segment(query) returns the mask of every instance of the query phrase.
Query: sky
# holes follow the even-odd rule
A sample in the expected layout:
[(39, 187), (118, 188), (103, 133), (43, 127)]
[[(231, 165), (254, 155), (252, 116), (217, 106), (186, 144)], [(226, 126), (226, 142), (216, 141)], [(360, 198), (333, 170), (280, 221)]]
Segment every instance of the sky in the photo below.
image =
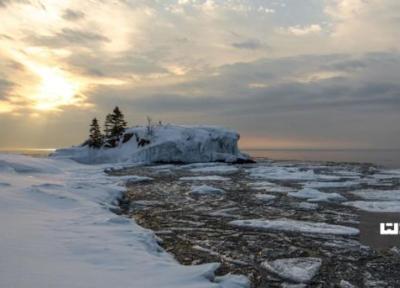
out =
[(79, 144), (87, 137), (90, 120), (95, 116), (103, 123), (105, 115), (118, 104), (131, 126), (145, 123), (147, 116), (164, 123), (220, 125), (235, 129), (241, 134), (240, 146), (246, 148), (391, 149), (400, 148), (400, 26), (400, 0), (145, 0), (0, 0), (0, 148), (51, 148)]

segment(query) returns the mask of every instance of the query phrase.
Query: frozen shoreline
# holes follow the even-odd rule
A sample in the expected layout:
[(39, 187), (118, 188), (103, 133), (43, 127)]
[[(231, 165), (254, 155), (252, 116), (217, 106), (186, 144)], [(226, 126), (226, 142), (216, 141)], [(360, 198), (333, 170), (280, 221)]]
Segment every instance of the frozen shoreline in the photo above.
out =
[(0, 202), (0, 226), (4, 232), (0, 240), (0, 249), (2, 256), (0, 262), (0, 286), (24, 288), (58, 287), (62, 288), (85, 287), (92, 288), (127, 287), (245, 287), (247, 282), (244, 277), (237, 276), (214, 278), (214, 272), (219, 266), (213, 263), (197, 266), (182, 266), (159, 247), (153, 233), (141, 227), (127, 218), (113, 214), (110, 210), (117, 204), (116, 200), (125, 190), (124, 177), (107, 176), (103, 171), (107, 166), (103, 165), (90, 166), (78, 164), (72, 161), (35, 158), (25, 156), (0, 154), (0, 181), (1, 185)]

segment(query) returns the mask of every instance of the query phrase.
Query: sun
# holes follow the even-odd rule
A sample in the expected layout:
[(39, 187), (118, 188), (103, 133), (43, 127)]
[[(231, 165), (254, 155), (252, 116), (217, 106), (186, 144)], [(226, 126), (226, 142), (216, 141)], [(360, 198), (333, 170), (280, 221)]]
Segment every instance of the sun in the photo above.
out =
[(57, 110), (60, 106), (74, 105), (82, 100), (77, 95), (80, 87), (79, 82), (74, 80), (67, 76), (65, 72), (58, 68), (40, 67), (35, 67), (35, 72), (40, 78), (40, 82), (35, 92), (32, 96), (33, 107), (38, 110)]

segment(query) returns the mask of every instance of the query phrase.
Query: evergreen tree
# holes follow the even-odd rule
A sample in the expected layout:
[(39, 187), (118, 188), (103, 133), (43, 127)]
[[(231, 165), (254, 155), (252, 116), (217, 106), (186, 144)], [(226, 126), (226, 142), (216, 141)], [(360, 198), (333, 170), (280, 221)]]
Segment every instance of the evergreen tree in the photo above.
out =
[(113, 111), (113, 112), (110, 117), (111, 122), (112, 126), (111, 129), (111, 133), (110, 137), (119, 137), (124, 131), (127, 127), (127, 123), (124, 119), (124, 115), (123, 114), (120, 110), (118, 106), (116, 106)]
[(104, 135), (106, 139), (108, 139), (112, 137), (112, 130), (114, 125), (113, 122), (113, 116), (112, 114), (108, 114), (106, 117), (104, 125)]
[(95, 118), (94, 118), (90, 126), (89, 145), (91, 147), (95, 148), (99, 148), (102, 146), (103, 142), (103, 136), (102, 136), (98, 122), (99, 121)]

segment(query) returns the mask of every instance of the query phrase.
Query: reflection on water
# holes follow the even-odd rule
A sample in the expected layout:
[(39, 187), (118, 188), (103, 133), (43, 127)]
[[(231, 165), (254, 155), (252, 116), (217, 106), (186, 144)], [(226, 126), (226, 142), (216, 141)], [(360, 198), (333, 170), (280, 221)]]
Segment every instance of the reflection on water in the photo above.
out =
[(372, 163), (389, 168), (400, 168), (400, 150), (293, 150), (289, 149), (287, 150), (265, 149), (256, 149), (252, 150), (244, 150), (254, 157), (264, 157), (276, 160), (290, 160), (313, 161), (323, 161), (346, 162)]
[(54, 152), (55, 149), (45, 149), (33, 148), (29, 148), (27, 149), (3, 149), (5, 150), (0, 149), (0, 153), (13, 154), (19, 154), (31, 156), (36, 157), (47, 157), (50, 153)]

